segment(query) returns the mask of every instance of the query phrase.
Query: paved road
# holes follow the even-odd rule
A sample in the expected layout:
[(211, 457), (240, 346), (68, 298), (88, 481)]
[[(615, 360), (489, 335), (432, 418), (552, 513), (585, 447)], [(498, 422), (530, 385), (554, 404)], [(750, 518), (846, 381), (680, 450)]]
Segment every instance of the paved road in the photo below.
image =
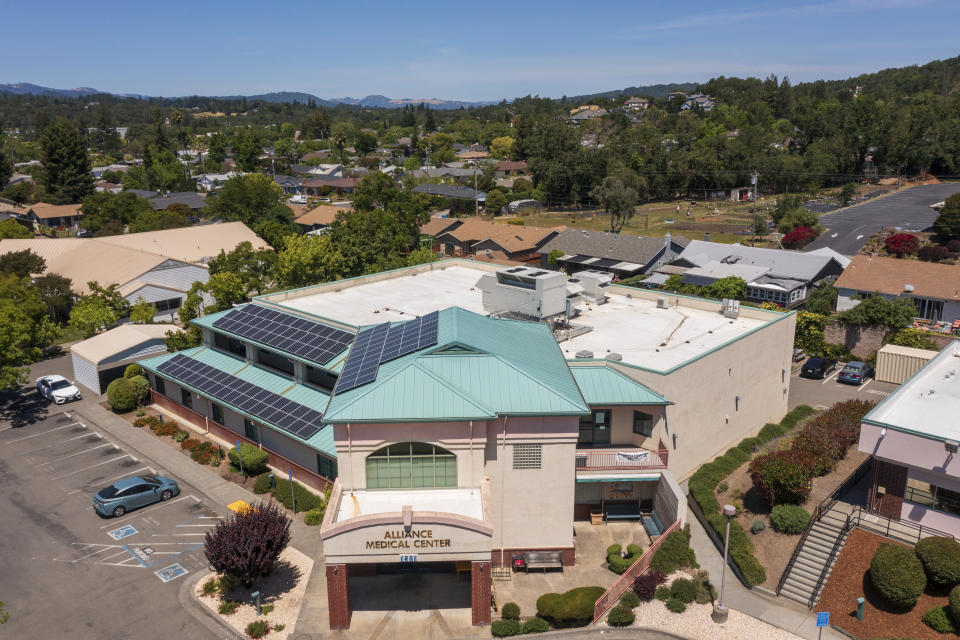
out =
[(826, 380), (819, 380), (798, 377), (800, 362), (794, 366), (790, 387), (789, 408), (802, 404), (806, 404), (816, 408), (824, 408), (829, 407), (838, 402), (854, 399), (878, 402), (882, 400), (891, 392), (897, 388), (896, 384), (871, 379), (862, 385), (857, 386), (840, 383), (836, 379), (839, 369), (828, 376)]
[(807, 250), (829, 247), (844, 255), (855, 255), (866, 242), (870, 235), (885, 227), (897, 226), (909, 231), (921, 231), (931, 226), (938, 214), (929, 205), (939, 202), (960, 191), (960, 183), (945, 183), (918, 186), (820, 217), (820, 223), (827, 228), (826, 232), (808, 246)]

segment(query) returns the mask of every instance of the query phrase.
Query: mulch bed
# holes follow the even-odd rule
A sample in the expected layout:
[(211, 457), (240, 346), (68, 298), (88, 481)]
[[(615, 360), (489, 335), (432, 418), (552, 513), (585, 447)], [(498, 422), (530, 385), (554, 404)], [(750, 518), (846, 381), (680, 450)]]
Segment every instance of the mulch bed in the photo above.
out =
[[(951, 637), (953, 634), (941, 634), (926, 626), (922, 620), (923, 615), (930, 607), (947, 605), (948, 597), (924, 593), (914, 607), (908, 611), (896, 610), (887, 605), (873, 587), (869, 575), (869, 568), (872, 557), (881, 544), (892, 543), (889, 539), (855, 528), (851, 533), (841, 552), (821, 595), (816, 610), (831, 612), (831, 623), (857, 637), (863, 639), (902, 637), (936, 640)], [(855, 616), (858, 596), (866, 599), (864, 621), (858, 621)]]

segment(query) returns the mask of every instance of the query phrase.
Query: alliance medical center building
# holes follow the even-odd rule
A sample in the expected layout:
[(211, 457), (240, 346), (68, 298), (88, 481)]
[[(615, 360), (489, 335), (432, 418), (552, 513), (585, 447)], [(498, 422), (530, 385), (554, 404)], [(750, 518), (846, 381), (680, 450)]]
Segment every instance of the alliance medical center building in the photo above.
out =
[(263, 296), (248, 305), (197, 319), (204, 335), (203, 346), (141, 362), (149, 371), (157, 404), (205, 425), (221, 437), (261, 443), (274, 466), (319, 489), (332, 480), (332, 494), (320, 532), (324, 542), (331, 628), (346, 628), (350, 622), (349, 577), (414, 566), (470, 568), (474, 623), (489, 622), (491, 567), (510, 565), (515, 553), (553, 551), (568, 565), (576, 562), (573, 520), (607, 512), (656, 513), (665, 528), (686, 517), (686, 503), (676, 481), (786, 411), (795, 315), (609, 285), (609, 275), (577, 273), (576, 278), (526, 267), (505, 268), (463, 260), (445, 261)]

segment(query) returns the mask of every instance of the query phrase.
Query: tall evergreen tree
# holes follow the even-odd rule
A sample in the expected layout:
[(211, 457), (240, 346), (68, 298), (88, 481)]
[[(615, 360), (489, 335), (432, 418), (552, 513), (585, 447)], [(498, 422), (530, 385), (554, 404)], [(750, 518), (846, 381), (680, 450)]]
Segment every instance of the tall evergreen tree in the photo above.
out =
[(43, 168), (42, 183), (49, 199), (55, 204), (67, 204), (80, 202), (83, 197), (94, 190), (94, 182), (89, 159), (83, 138), (74, 126), (63, 118), (45, 128), (41, 139)]
[(12, 176), (13, 170), (12, 162), (6, 153), (3, 144), (3, 140), (0, 136), (0, 188), (7, 184)]

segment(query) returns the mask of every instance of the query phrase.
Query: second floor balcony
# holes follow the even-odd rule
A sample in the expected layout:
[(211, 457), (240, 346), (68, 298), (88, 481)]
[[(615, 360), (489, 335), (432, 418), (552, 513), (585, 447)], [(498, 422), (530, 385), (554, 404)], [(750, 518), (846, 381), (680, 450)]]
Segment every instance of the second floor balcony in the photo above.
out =
[(626, 470), (633, 471), (651, 469), (667, 469), (669, 452), (665, 444), (660, 439), (657, 450), (651, 450), (629, 445), (620, 446), (612, 445), (602, 447), (582, 448), (576, 450), (576, 471), (583, 471)]

